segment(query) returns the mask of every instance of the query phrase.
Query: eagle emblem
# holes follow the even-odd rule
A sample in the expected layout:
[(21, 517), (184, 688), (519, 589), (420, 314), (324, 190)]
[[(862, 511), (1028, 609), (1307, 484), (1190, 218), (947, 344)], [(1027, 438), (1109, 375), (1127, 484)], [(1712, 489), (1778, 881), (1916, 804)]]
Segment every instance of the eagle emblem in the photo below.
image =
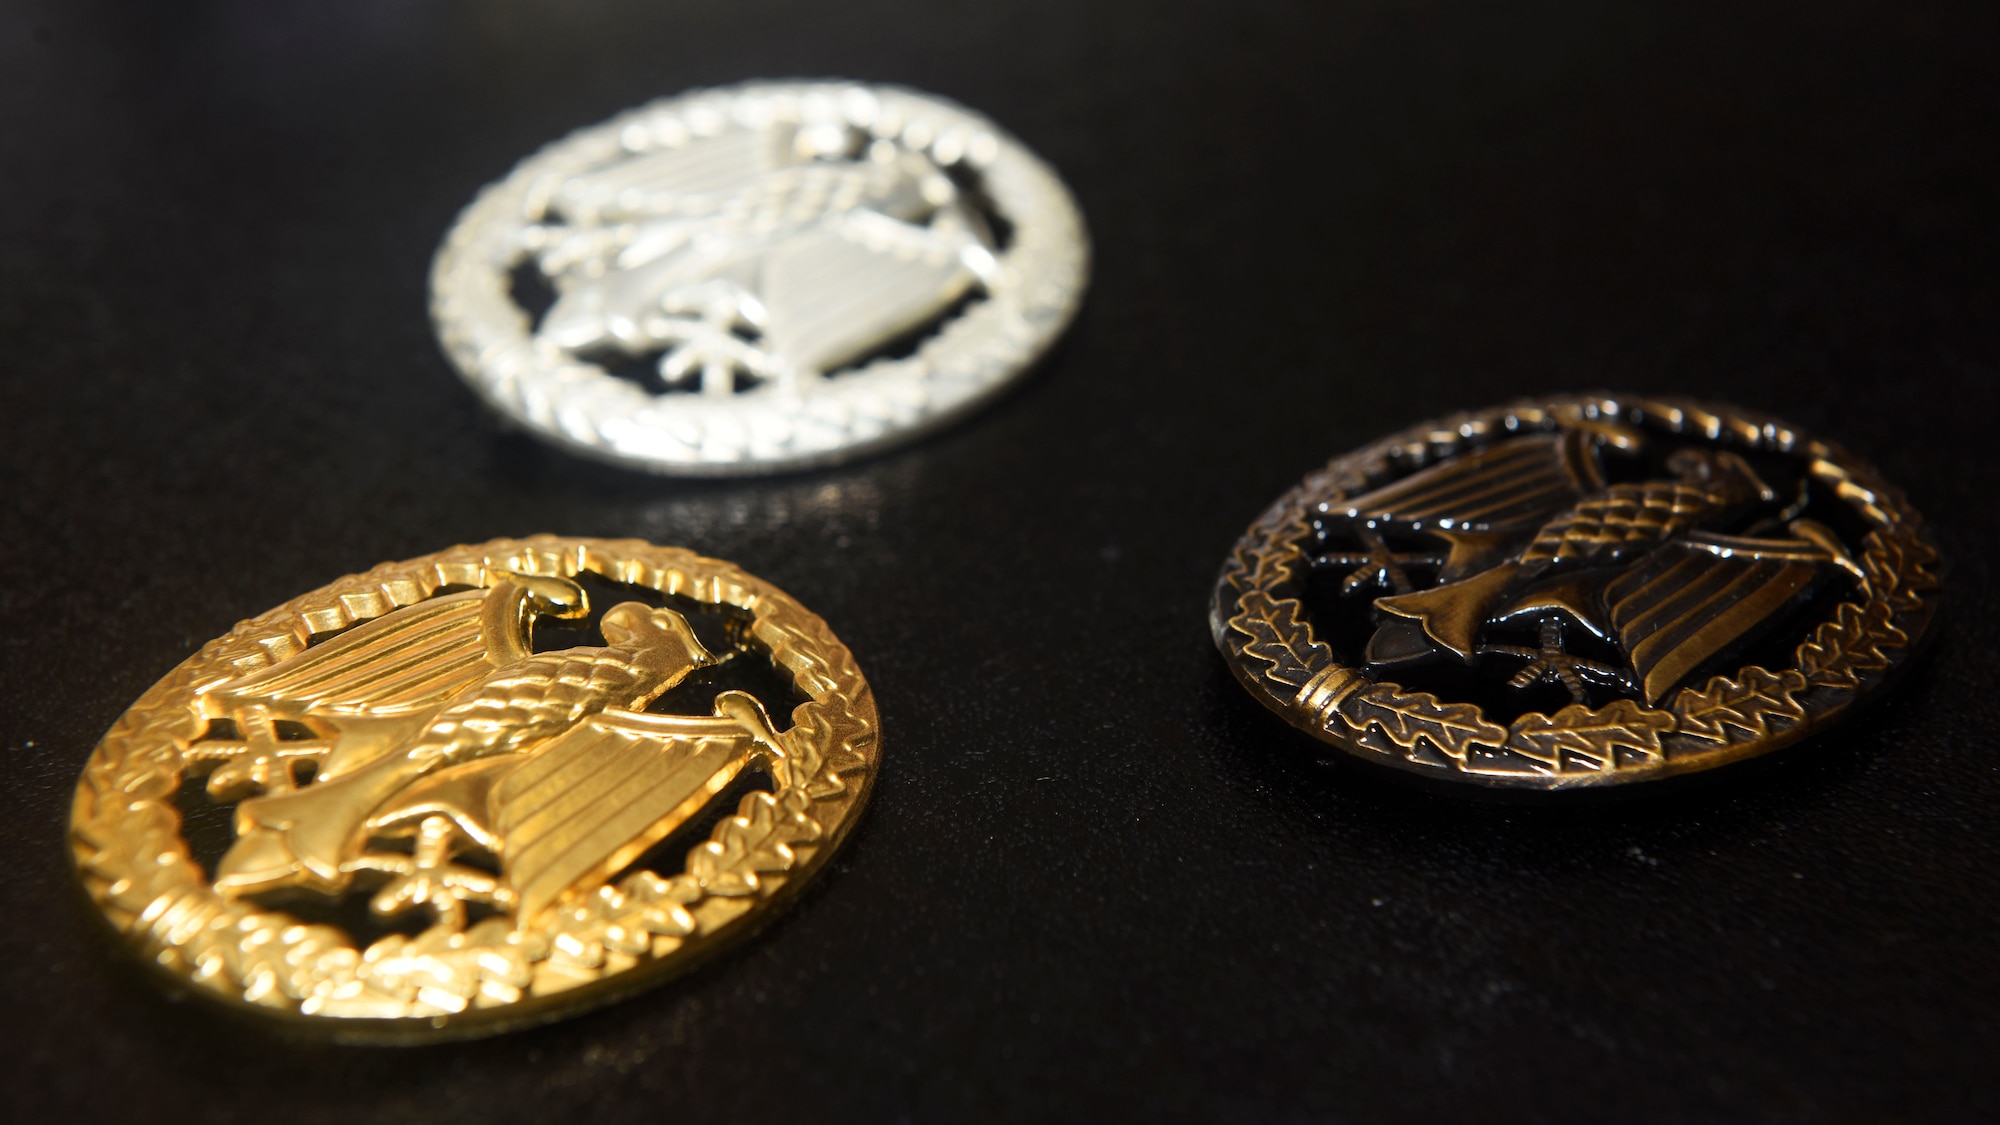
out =
[(612, 999), (741, 938), (826, 867), (864, 809), (881, 756), (879, 716), (862, 670), (823, 619), (776, 587), (726, 561), (644, 541), (539, 536), (462, 545), (347, 575), (239, 623), (158, 680), (107, 732), (77, 781), (69, 838), (84, 888), (144, 961), (226, 1004), (310, 1022), (350, 1041), (482, 1034)]
[[(697, 669), (719, 664), (680, 612), (629, 601), (609, 607), (598, 622), (604, 645), (535, 652), (531, 640), (537, 618), (578, 619), (590, 611), (585, 589), (566, 577), (496, 572), (489, 587), (443, 594), (372, 619), (271, 667), (213, 685), (201, 695), (202, 710), (230, 724), (242, 745), (230, 747), (235, 760), (262, 764), (262, 775), (212, 777), (211, 791), (236, 785), (258, 790), (235, 808), (235, 840), (216, 866), (214, 887), (233, 896), (291, 887), (342, 895), (362, 872), (387, 873), (372, 905), (381, 914), (428, 907), (438, 927), (463, 929), (468, 903), (490, 904), (527, 925), (560, 903), (596, 889), (700, 811), (756, 758), (784, 755), (763, 706), (743, 691), (720, 692), (710, 715), (654, 714), (646, 707)], [(303, 785), (289, 762), (309, 755), (317, 768)], [(491, 858), (484, 867), (457, 861), (471, 852)]]
[[(1314, 566), (1343, 572), (1343, 593), (1370, 592), (1375, 623), (1363, 655), (1370, 668), (1386, 670), (1438, 662), (1519, 664), (1508, 684), (1517, 689), (1555, 682), (1581, 704), (1597, 689), (1656, 706), (1695, 670), (1740, 644), (1835, 577), (1860, 577), (1860, 569), (1828, 526), (1802, 516), (1805, 497), (1783, 498), (1739, 452), (1688, 445), (1663, 456), (1654, 471), (1645, 435), (1632, 428), (1577, 419), (1554, 432), (1508, 438), (1331, 506), (1316, 522), (1321, 541), (1356, 545), (1319, 554)], [(1493, 633), (1526, 623), (1536, 632), (1534, 645), (1510, 644)], [(1637, 469), (1631, 479), (1609, 479), (1606, 455), (1622, 455)], [(1420, 589), (1412, 571), (1434, 579)]]
[(1937, 553), (1898, 490), (1836, 446), (1771, 417), (1689, 400), (1592, 395), (1523, 401), (1428, 421), (1334, 459), (1281, 497), (1245, 532), (1216, 580), (1210, 630), (1232, 672), (1260, 703), (1315, 739), (1408, 774), (1491, 787), (1550, 790), (1623, 784), (1708, 769), (1789, 745), (1834, 719), (1901, 666), (1935, 611)]
[(446, 356), (485, 402), (530, 433), (573, 451), (669, 475), (734, 475), (829, 463), (959, 418), (1026, 373), (1070, 323), (1084, 296), (1091, 253), (1080, 210), (1055, 170), (989, 119), (949, 101), (898, 87), (813, 81), (752, 83), (688, 92), (637, 107), (546, 145), (480, 192), (458, 217), (432, 260), (431, 318)]
[(737, 128), (576, 174), (555, 188), (543, 221), (523, 233), (535, 265), (556, 293), (534, 332), (546, 347), (614, 367), (637, 358), (652, 360), (660, 387), (722, 397), (767, 384), (786, 391), (864, 358), (934, 320), (993, 281), (997, 268), (995, 236), (966, 193), (931, 157), (836, 122)]

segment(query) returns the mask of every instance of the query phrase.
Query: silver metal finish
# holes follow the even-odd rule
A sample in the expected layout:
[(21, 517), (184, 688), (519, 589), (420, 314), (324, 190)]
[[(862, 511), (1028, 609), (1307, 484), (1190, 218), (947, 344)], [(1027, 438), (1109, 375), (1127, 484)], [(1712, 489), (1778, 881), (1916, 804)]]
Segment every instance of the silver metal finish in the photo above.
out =
[[(745, 475), (833, 462), (914, 436), (982, 404), (1039, 358), (1073, 317), (1086, 283), (1088, 248), (1081, 217), (1067, 189), (1047, 165), (985, 118), (938, 98), (889, 87), (822, 82), (750, 84), (666, 98), (548, 145), (478, 195), (446, 237), (431, 270), (432, 318), (446, 354), (476, 391), (506, 416), (573, 452), (673, 475)], [(545, 312), (522, 305), (521, 273), (553, 293)]]

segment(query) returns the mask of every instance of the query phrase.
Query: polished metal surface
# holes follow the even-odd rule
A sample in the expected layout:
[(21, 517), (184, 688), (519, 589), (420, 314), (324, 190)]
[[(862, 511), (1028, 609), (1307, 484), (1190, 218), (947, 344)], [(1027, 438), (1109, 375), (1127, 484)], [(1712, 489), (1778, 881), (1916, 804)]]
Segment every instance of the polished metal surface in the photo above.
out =
[(489, 1034), (591, 1007), (682, 969), (752, 929), (820, 871), (857, 821), (880, 760), (879, 722), (868, 682), (825, 622), (781, 591), (726, 562), (640, 541), (538, 537), (454, 548), (343, 578), (242, 623), (167, 674), (116, 722), (83, 769), (72, 808), (70, 842), (83, 885), (114, 930), (175, 987), (295, 1030), (366, 1042)]
[(1047, 165), (985, 118), (941, 99), (895, 88), (823, 83), (759, 83), (690, 93), (642, 107), (548, 145), (478, 195), (443, 241), (430, 278), (433, 322), (448, 357), (483, 399), (531, 432), (581, 454), (670, 475), (742, 475), (828, 463), (909, 438), (976, 408), (1029, 368), (1073, 318), (1087, 280), (1088, 248), (1081, 217), (1067, 189)]
[(1210, 613), (1213, 638), (1236, 676), (1258, 701), (1306, 733), (1366, 761), (1442, 781), (1510, 789), (1557, 790), (1641, 782), (1703, 770), (1782, 748), (1838, 720), (1895, 676), (1921, 640), (1938, 606), (1940, 562), (1919, 514), (1865, 462), (1784, 422), (1729, 406), (1674, 399), (1594, 395), (1522, 402), (1427, 422), (1335, 459), (1275, 502), (1241, 538), (1218, 578)]

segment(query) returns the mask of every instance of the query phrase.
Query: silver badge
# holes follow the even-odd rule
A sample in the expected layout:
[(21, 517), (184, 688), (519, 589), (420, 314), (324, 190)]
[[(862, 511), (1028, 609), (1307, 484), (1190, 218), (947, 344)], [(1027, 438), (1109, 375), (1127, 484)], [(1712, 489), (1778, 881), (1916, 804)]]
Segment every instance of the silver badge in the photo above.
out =
[(666, 98), (550, 144), (480, 193), (446, 237), (431, 271), (432, 319), (448, 357), (480, 395), (507, 416), (575, 452), (679, 476), (751, 474), (831, 462), (914, 436), (982, 404), (1045, 352), (1073, 316), (1086, 283), (1088, 250), (1080, 213), (1054, 170), (986, 119), (951, 103), (905, 90), (840, 83), (757, 83)]

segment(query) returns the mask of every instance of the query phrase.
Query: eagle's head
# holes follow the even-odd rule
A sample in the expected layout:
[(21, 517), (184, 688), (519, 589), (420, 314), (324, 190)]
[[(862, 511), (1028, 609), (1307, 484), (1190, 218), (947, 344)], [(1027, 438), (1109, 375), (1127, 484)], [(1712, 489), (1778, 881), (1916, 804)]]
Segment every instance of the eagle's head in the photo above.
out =
[(583, 590), (575, 581), (563, 577), (543, 575), (526, 575), (510, 572), (512, 579), (523, 588), (534, 611), (538, 614), (562, 618), (574, 618), (587, 612), (587, 599)]
[(1753, 467), (1741, 456), (1732, 452), (1701, 448), (1687, 448), (1676, 451), (1667, 459), (1667, 468), (1678, 476), (1683, 483), (1706, 490), (1719, 505), (1732, 506), (1775, 502), (1779, 494), (1762, 480)]
[(627, 658), (660, 684), (654, 692), (673, 686), (693, 670), (721, 662), (701, 643), (684, 615), (670, 608), (652, 608), (638, 602), (623, 602), (606, 611), (600, 622), (600, 631), (608, 645), (628, 652)]

